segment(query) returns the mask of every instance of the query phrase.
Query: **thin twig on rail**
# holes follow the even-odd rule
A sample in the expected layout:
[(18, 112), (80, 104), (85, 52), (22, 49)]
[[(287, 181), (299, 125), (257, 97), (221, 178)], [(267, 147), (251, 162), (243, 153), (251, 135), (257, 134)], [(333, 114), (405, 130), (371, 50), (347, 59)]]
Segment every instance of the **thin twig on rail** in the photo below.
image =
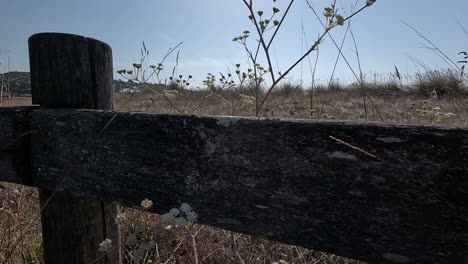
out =
[(384, 161), (378, 157), (377, 156), (366, 151), (356, 146), (350, 144), (342, 140), (332, 136), (330, 136), (328, 137), (335, 141), (350, 148), (359, 152), (363, 154), (372, 158), (377, 159), (381, 161)]

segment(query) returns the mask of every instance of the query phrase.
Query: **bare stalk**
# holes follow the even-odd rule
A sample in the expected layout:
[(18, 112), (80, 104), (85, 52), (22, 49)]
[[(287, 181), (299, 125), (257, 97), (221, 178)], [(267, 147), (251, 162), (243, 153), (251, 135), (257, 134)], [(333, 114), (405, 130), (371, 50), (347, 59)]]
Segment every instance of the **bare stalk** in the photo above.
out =
[[(333, 12), (333, 16), (329, 20), (327, 19), (328, 26), (326, 26), (323, 33), (319, 37), (313, 45), (294, 63), (283, 73), (277, 78), (274, 76), (271, 64), (270, 56), (269, 51), (269, 46), (264, 45), (264, 41), (262, 33), (259, 29), (258, 25), (256, 21), (252, 6), (248, 4), (246, 0), (243, 0), (248, 7), (256, 27), (258, 33), (260, 37), (260, 42), (262, 42), (262, 46), (268, 63), (271, 74), (271, 79), (272, 83), (266, 94), (263, 98), (260, 103), (256, 108), (255, 115), (258, 116), (263, 106), (270, 95), (272, 91), (278, 84), (282, 80), (300, 63), (314, 51), (323, 40), (324, 38), (329, 32), (331, 30), (339, 24), (331, 22), (335, 17), (335, 12)], [(368, 7), (372, 5), (376, 1), (367, 1), (365, 5), (340, 22), (340, 24), (350, 19), (354, 16), (361, 12)], [(335, 8), (333, 3), (333, 11), (335, 11), (334, 8)]]

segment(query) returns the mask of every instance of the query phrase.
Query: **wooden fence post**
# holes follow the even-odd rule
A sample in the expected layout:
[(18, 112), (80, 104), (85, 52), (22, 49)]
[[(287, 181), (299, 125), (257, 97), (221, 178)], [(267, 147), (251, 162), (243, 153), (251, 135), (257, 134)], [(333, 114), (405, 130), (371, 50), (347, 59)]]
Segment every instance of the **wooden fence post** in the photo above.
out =
[[(32, 96), (32, 103), (47, 107), (65, 107), (113, 110), (112, 67), (112, 50), (106, 43), (76, 35), (55, 33), (40, 33), (29, 37), (29, 49)], [(98, 250), (100, 242), (109, 237), (115, 246), (119, 244), (120, 238), (118, 226), (115, 220), (117, 206), (93, 199), (78, 197), (71, 194), (39, 189), (41, 207), (45, 205), (41, 215), (45, 264), (81, 263), (85, 264), (94, 263), (101, 264), (120, 263), (121, 258), (119, 249), (115, 248), (105, 256)], [(67, 173), (56, 177), (71, 178), (79, 172), (71, 170)], [(55, 187), (60, 190), (60, 185)]]

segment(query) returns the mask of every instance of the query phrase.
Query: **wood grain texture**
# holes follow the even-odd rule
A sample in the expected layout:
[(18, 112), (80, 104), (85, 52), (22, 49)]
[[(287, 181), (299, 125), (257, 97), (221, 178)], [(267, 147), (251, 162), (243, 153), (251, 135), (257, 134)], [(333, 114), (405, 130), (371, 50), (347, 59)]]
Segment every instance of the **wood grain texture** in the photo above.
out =
[(84, 105), (90, 106), (86, 108), (93, 108), (94, 101), (93, 96), (93, 88), (91, 74), (91, 61), (88, 50), (88, 43), (85, 37), (77, 35), (54, 33), (41, 33), (31, 36), (28, 41), (29, 49), (31, 80), (32, 103), (37, 104), (51, 106), (73, 107), (80, 108)]
[(375, 263), (464, 263), (468, 255), (468, 129), (327, 122), (264, 120), (236, 118), (155, 115), (139, 113), (119, 113), (102, 134), (97, 136), (114, 114), (110, 112), (39, 109), (32, 113), (31, 128), (39, 132), (32, 135), (32, 159), (35, 185), (116, 202), (126, 206), (137, 207), (144, 198), (154, 200), (154, 212), (163, 213), (187, 201), (199, 216), (200, 223), (258, 236)]
[(32, 108), (25, 107), (9, 108), (2, 108), (0, 110), (0, 178), (4, 181), (26, 185), (32, 185), (31, 175), (31, 171), (29, 155), (29, 135), (32, 131), (29, 131), (29, 113)]
[[(45, 107), (68, 107), (112, 110), (113, 106), (112, 81), (112, 49), (106, 44), (96, 40), (77, 35), (54, 33), (40, 33), (29, 37), (29, 48), (31, 76), (32, 102)], [(44, 259), (46, 264), (57, 264), (68, 263), (85, 264), (92, 263), (99, 264), (118, 263), (120, 258), (120, 250), (114, 250), (102, 257), (104, 253), (98, 251), (100, 243), (107, 238), (111, 239), (117, 249), (120, 241), (119, 231), (115, 218), (117, 206), (87, 197), (78, 197), (68, 193), (57, 193), (45, 188), (39, 190), (40, 204), (44, 208), (41, 212), (41, 219), (43, 235)], [(55, 160), (51, 159), (49, 166), (53, 166)], [(33, 178), (38, 176), (33, 172)]]
[(88, 103), (81, 104), (80, 108), (101, 109), (110, 110), (114, 109), (113, 102), (114, 104), (113, 87), (113, 67), (112, 50), (110, 46), (103, 42), (92, 38), (87, 38), (90, 59), (91, 75), (93, 98), (92, 106)]
[(112, 51), (109, 45), (98, 40), (77, 35), (57, 33), (38, 33), (29, 38), (29, 49), (31, 80), (32, 103), (52, 107), (69, 107), (93, 109), (113, 109), (113, 95), (112, 82), (113, 78), (112, 65)]

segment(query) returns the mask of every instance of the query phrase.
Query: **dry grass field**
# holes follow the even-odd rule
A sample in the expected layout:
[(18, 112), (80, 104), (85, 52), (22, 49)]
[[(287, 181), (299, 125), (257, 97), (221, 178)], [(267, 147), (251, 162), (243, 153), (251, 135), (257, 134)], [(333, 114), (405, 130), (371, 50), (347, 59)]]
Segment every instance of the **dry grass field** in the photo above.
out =
[[(272, 94), (264, 107), (260, 116), (267, 118), (286, 118), (326, 120), (371, 121), (398, 124), (414, 124), (467, 127), (468, 123), (468, 97), (464, 94), (458, 94), (454, 96), (435, 96), (420, 94), (413, 92), (407, 92), (371, 90), (366, 91), (366, 95), (357, 89), (352, 90), (342, 89), (307, 91), (290, 89), (292, 90), (280, 90)], [(176, 95), (170, 98), (170, 102), (165, 98), (154, 96), (151, 91), (134, 94), (117, 93), (115, 109), (119, 111), (137, 111), (170, 114), (227, 115), (232, 115), (232, 105), (239, 99), (234, 115), (239, 116), (254, 116), (255, 104), (255, 98), (242, 93), (226, 92), (186, 92), (181, 96), (182, 92), (171, 93)], [(195, 102), (201, 102), (200, 106), (195, 110), (190, 101)]]
[[(163, 224), (159, 216), (140, 211), (123, 208), (119, 219), (123, 236), (122, 240), (124, 244), (122, 250), (125, 263), (294, 263), (358, 263), (360, 262), (294, 246), (286, 245), (259, 238), (195, 224), (176, 227)], [(437, 96), (425, 93), (405, 92), (371, 89), (365, 91), (340, 89), (318, 90), (313, 93), (299, 89), (283, 88), (272, 94), (260, 116), (268, 118), (288, 118), (365, 121), (406, 124), (468, 127), (468, 100), (464, 94)], [(38, 204), (38, 195), (35, 189), (16, 185), (1, 183), (0, 194), (2, 204), (0, 208), (0, 263), (42, 263), (41, 250), (40, 218)], [(166, 92), (167, 96), (161, 97), (150, 91), (135, 94), (121, 93), (115, 95), (115, 109), (119, 111), (141, 111), (155, 113), (213, 115), (229, 115), (252, 116), (254, 112), (255, 98), (238, 91), (190, 91), (172, 88), (173, 92)], [(4, 101), (2, 106), (31, 105), (30, 98), (16, 98), (12, 101)], [(157, 242), (143, 244), (145, 238)]]

